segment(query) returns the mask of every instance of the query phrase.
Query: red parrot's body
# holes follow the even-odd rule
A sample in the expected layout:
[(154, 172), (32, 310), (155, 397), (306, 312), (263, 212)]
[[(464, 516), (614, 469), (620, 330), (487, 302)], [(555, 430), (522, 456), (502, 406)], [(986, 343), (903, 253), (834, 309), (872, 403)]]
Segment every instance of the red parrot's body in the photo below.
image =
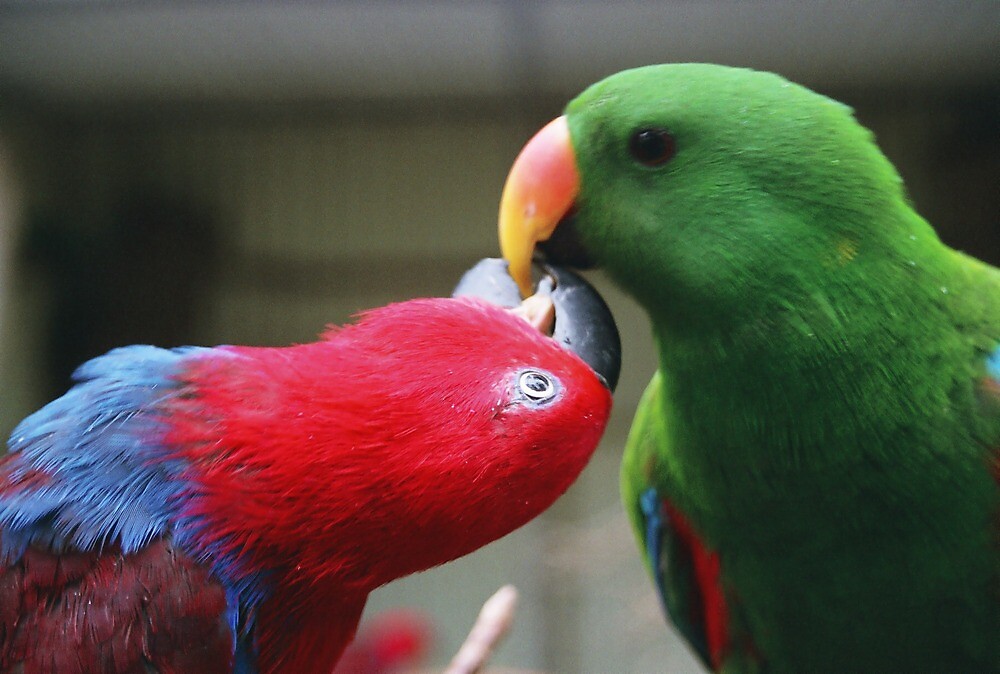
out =
[(330, 331), (318, 342), (284, 348), (118, 349), (81, 367), (74, 389), (26, 419), (12, 434), (9, 455), (0, 462), (0, 670), (31, 672), (329, 672), (353, 634), (369, 591), (394, 579), (459, 557), (519, 527), (551, 504), (582, 470), (602, 434), (610, 406), (610, 392), (581, 360), (510, 313), (474, 299), (435, 299), (405, 302), (364, 314), (356, 324)]

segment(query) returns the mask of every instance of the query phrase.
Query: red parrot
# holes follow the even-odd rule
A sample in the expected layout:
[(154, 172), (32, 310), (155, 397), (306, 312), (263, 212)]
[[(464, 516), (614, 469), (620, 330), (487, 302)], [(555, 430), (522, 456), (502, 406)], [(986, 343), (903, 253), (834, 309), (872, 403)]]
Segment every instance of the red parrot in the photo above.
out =
[(381, 614), (362, 626), (355, 639), (344, 652), (333, 674), (388, 674), (392, 672), (411, 671), (426, 657), (433, 641), (434, 631), (429, 617), (414, 610), (395, 609)]
[(9, 439), (9, 454), (0, 461), (0, 670), (29, 673), (228, 672), (247, 674), (330, 672), (354, 633), (368, 594), (383, 583), (463, 556), (527, 523), (561, 495), (585, 466), (603, 432), (612, 400), (608, 386), (581, 358), (506, 310), (472, 297), (412, 300), (363, 313), (354, 324), (330, 330), (317, 342), (281, 348), (233, 347), (162, 349), (142, 345), (116, 349), (79, 367), (73, 389), (22, 421)]

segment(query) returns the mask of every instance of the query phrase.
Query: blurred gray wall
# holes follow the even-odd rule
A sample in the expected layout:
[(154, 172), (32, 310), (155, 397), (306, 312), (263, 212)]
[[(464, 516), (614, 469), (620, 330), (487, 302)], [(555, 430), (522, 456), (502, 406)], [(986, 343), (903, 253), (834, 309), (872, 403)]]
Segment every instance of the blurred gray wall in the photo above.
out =
[[(520, 145), (582, 86), (622, 67), (662, 61), (705, 60), (773, 69), (852, 104), (900, 168), (920, 211), (955, 245), (1000, 263), (997, 221), (1000, 100), (1000, 3), (468, 2), (295, 3), (17, 2), (0, 5), (0, 378), (0, 433), (67, 385), (66, 367), (125, 342), (282, 344), (312, 339), (326, 324), (343, 322), (360, 309), (415, 296), (446, 294), (463, 269), (480, 257), (496, 254), (495, 215), (502, 181)], [(608, 436), (585, 475), (551, 511), (520, 531), (466, 559), (391, 585), (373, 595), (368, 614), (406, 604), (429, 612), (440, 630), (432, 663), (442, 663), (455, 651), (485, 597), (503, 582), (515, 582), (525, 594), (513, 633), (494, 661), (499, 665), (556, 672), (699, 671), (664, 623), (617, 500), (617, 466), (631, 414), (655, 361), (642, 312), (597, 276), (624, 332), (625, 367)]]

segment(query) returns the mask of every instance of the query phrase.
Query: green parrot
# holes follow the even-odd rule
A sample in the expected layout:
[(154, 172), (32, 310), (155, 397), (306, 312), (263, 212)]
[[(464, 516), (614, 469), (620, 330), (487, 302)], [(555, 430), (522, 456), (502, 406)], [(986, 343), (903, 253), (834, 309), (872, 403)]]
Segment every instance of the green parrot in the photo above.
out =
[(848, 107), (773, 74), (705, 64), (670, 64), (624, 71), (589, 87), (527, 144), (510, 171), (500, 208), (501, 249), (523, 292), (531, 290), (530, 262), (537, 243), (552, 261), (602, 268), (649, 312), (660, 364), (641, 402), (625, 449), (621, 483), (624, 502), (668, 616), (708, 668), (728, 672), (996, 672), (1000, 664), (1000, 270), (946, 247), (907, 199), (901, 178)]

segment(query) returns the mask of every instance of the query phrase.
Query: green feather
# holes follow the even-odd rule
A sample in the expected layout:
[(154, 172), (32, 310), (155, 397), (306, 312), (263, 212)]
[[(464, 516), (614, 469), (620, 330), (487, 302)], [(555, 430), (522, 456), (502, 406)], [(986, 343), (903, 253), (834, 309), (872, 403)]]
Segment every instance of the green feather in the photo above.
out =
[[(947, 248), (908, 202), (900, 177), (847, 107), (771, 74), (707, 65), (659, 65), (623, 72), (590, 87), (567, 107), (567, 116), (581, 179), (575, 230), (586, 251), (649, 311), (660, 354), (660, 368), (638, 411), (623, 463), (622, 492), (641, 544), (647, 540), (639, 496), (650, 487), (685, 515), (707, 547), (718, 554), (729, 617), (725, 671), (1000, 671), (1000, 497), (995, 473), (1000, 437), (1000, 395), (986, 373), (986, 361), (1000, 343), (1000, 271)], [(677, 155), (661, 167), (644, 166), (629, 154), (629, 139), (638, 129), (656, 127), (676, 138)], [(691, 574), (668, 563), (660, 573), (667, 606), (675, 616), (690, 593)], [(691, 639), (692, 626), (678, 626)]]

